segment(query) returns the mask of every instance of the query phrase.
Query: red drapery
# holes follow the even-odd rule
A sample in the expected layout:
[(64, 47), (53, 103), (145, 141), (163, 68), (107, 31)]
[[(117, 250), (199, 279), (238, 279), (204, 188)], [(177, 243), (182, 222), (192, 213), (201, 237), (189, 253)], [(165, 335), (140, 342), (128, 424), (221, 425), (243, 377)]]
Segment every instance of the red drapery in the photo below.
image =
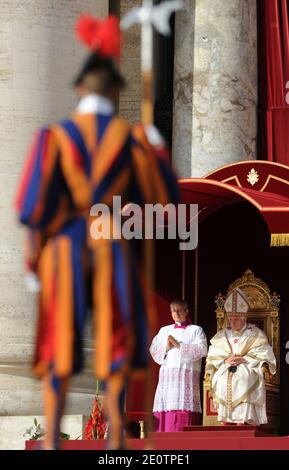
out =
[(289, 0), (258, 0), (258, 33), (259, 77), (259, 143), (258, 150), (259, 158), (289, 165), (289, 15)]
[(259, 158), (289, 165), (289, 50), (289, 0), (258, 0), (258, 39), (259, 73)]

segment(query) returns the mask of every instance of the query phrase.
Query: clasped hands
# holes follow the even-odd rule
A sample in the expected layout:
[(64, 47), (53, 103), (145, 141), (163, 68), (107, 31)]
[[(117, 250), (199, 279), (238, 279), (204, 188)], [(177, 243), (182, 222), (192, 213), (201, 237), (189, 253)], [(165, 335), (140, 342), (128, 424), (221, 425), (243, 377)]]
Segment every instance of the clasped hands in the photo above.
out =
[(180, 347), (180, 342), (175, 339), (172, 335), (169, 335), (167, 340), (166, 351), (168, 351), (173, 348), (175, 347), (179, 349)]
[(234, 354), (233, 354), (227, 358), (224, 362), (231, 365), (232, 366), (237, 366), (241, 364), (246, 363), (245, 359), (241, 356)]

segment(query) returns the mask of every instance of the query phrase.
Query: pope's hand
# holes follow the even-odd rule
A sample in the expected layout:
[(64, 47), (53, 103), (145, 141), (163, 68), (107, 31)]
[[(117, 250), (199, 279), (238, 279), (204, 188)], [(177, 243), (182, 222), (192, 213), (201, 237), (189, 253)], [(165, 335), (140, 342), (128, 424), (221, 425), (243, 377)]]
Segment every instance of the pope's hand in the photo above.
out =
[(225, 363), (230, 364), (232, 366), (236, 366), (238, 365), (246, 362), (242, 356), (240, 356), (233, 354), (235, 355), (232, 355), (225, 360)]
[(225, 360), (225, 363), (232, 365), (236, 365), (235, 361), (236, 357), (237, 356), (233, 354)]
[(244, 358), (241, 356), (237, 356), (239, 355), (235, 356), (235, 365), (239, 365), (246, 362)]

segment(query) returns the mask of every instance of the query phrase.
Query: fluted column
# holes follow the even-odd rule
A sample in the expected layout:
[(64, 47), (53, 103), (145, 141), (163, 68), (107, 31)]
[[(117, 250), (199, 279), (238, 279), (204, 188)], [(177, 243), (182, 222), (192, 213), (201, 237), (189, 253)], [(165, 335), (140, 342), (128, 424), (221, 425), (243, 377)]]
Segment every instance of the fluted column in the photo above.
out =
[(173, 148), (174, 165), (182, 177), (200, 177), (217, 168), (229, 163), (256, 158), (256, 114), (257, 92), (256, 0), (184, 0), (185, 9), (176, 15), (175, 34), (175, 46)]
[[(76, 100), (70, 85), (86, 51), (75, 41), (73, 29), (76, 18), (82, 11), (106, 17), (108, 10), (108, 0), (0, 0), (0, 143), (0, 241), (0, 283), (1, 289), (0, 312), (0, 414), (7, 415), (41, 414), (40, 399), (40, 385), (30, 377), (30, 365), (34, 341), (35, 319), (35, 299), (25, 291), (23, 284), (22, 252), (20, 231), (15, 221), (15, 215), (12, 209), (12, 202), (16, 184), (31, 134), (37, 127), (64, 117), (74, 108)], [(94, 390), (95, 381), (89, 373), (75, 383), (69, 398), (69, 411), (79, 414), (88, 412), (91, 405), (91, 394)], [(90, 342), (85, 353), (90, 354)]]

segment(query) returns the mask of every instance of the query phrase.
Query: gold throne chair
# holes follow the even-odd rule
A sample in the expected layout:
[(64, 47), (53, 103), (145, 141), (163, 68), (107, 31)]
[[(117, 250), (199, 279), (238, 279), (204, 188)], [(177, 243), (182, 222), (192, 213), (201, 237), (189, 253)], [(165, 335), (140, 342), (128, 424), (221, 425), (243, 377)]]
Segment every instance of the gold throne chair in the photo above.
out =
[[(279, 429), (280, 378), (280, 335), (279, 331), (280, 323), (280, 314), (279, 310), (280, 296), (275, 293), (271, 294), (269, 286), (260, 279), (256, 278), (251, 270), (247, 270), (242, 277), (238, 279), (230, 285), (228, 290), (227, 295), (235, 288), (239, 288), (244, 291), (249, 300), (250, 306), (248, 313), (248, 321), (256, 325), (265, 332), (272, 347), (277, 361), (277, 371), (275, 375), (271, 375), (266, 364), (263, 369), (266, 387), (266, 405), (268, 420), (268, 428), (274, 433), (278, 433)], [(214, 405), (210, 390), (211, 386), (211, 375), (209, 370), (205, 370), (205, 376), (203, 384), (203, 425), (210, 426), (220, 425), (221, 423), (217, 421), (217, 412)], [(220, 293), (215, 299), (216, 309), (215, 309), (217, 325), (217, 331), (227, 326), (227, 319), (224, 306), (226, 296)]]

